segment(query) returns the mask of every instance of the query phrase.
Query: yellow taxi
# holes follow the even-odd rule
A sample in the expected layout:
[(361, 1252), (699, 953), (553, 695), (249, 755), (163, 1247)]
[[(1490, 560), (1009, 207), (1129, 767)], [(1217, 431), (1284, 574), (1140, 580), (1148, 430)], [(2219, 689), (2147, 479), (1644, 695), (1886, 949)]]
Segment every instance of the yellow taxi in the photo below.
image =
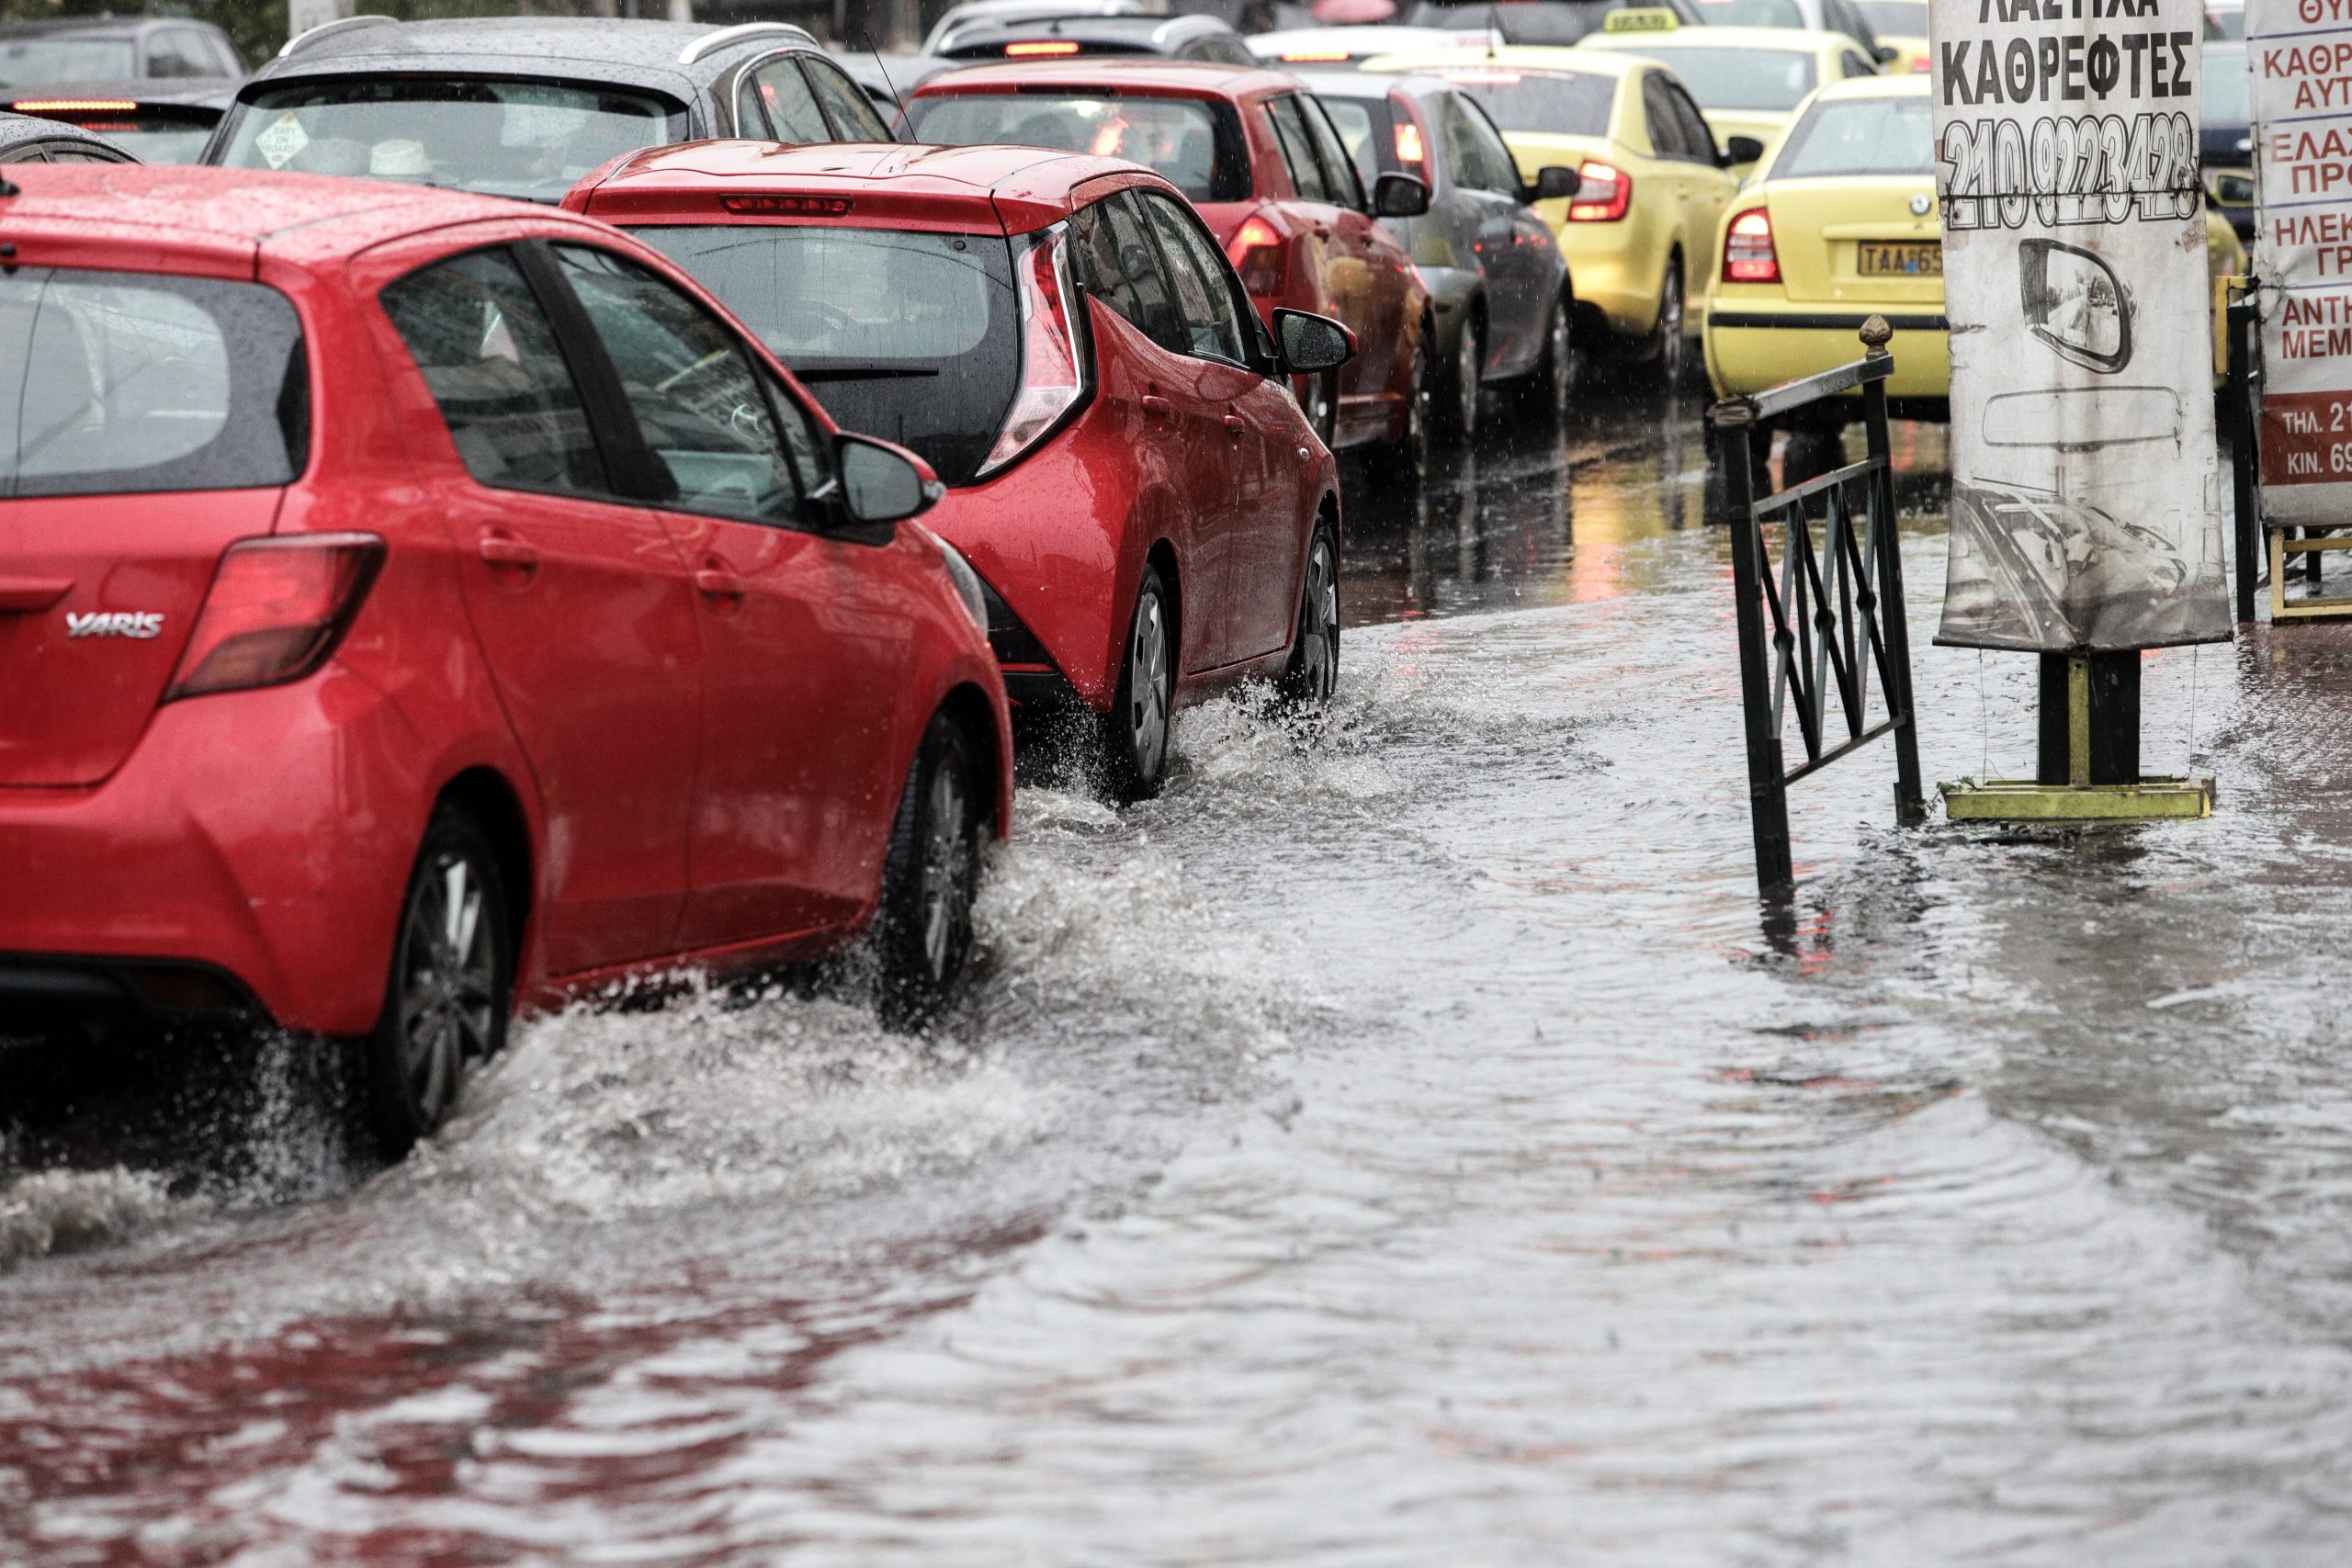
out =
[[(1886, 390), (1898, 415), (1945, 418), (1950, 379), (1929, 76), (1913, 75), (1844, 80), (1821, 88), (1800, 107), (1792, 123), (1724, 216), (1702, 333), (1707, 372), (1719, 395), (1749, 394), (1859, 358), (1858, 329), (1870, 314), (1881, 314), (1894, 329), (1894, 370)], [(2209, 212), (2206, 224), (2208, 271), (2216, 281), (2244, 270), (2245, 256), (2228, 223)]]
[[(1601, 30), (1580, 39), (1576, 47), (1636, 53), (1668, 65), (1698, 103), (1720, 143), (1736, 135), (1748, 136), (1768, 148), (1785, 128), (1801, 101), (1816, 87), (1838, 80), (1879, 75), (1879, 69), (1860, 45), (1841, 32), (1753, 27), (1679, 27), (1670, 10), (1624, 9), (1610, 13)], [(1733, 173), (1744, 173), (1751, 164), (1734, 164)]]
[(1454, 84), (1496, 122), (1529, 182), (1546, 164), (1575, 167), (1582, 181), (1575, 196), (1537, 204), (1568, 264), (1580, 332), (1609, 332), (1671, 383), (1681, 378), (1697, 308), (1713, 271), (1720, 213), (1739, 185), (1695, 100), (1669, 69), (1641, 56), (1574, 47), (1506, 46), (1376, 57), (1363, 66), (1371, 72), (1430, 73)]

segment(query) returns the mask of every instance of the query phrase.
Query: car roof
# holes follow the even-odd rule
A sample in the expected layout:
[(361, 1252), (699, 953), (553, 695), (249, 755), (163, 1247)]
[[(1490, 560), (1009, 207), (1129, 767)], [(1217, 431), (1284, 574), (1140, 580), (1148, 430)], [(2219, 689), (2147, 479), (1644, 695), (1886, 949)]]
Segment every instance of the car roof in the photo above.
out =
[(396, 182), (199, 166), (125, 164), (8, 165), (17, 194), (0, 198), (0, 213), (14, 238), (121, 244), (148, 254), (202, 257), (251, 268), (255, 253), (266, 249), (303, 265), (335, 260), (391, 238), (470, 220), (520, 221), (554, 217), (550, 210), (492, 197)]
[(1594, 33), (1578, 41), (1573, 48), (1638, 53), (1670, 51), (1681, 48), (1743, 48), (1793, 52), (1816, 53), (1826, 49), (1849, 47), (1860, 52), (1862, 45), (1842, 32), (1808, 28), (1781, 28), (1747, 26), (1704, 26), (1650, 32)]
[(1826, 84), (1814, 96), (1817, 100), (1831, 100), (1860, 97), (1924, 96), (1929, 91), (1934, 80), (1930, 74), (1922, 73), (1894, 75), (1875, 75), (1843, 79)]
[(1062, 17), (1035, 20), (1000, 20), (978, 18), (959, 27), (939, 42), (941, 51), (967, 49), (976, 44), (1063, 39), (1113, 42), (1133, 42), (1159, 46), (1192, 36), (1234, 31), (1218, 17), (1197, 15), (1168, 17), (1133, 16)]
[(1297, 79), (1317, 96), (1377, 100), (1399, 94), (1418, 97), (1453, 89), (1453, 85), (1439, 77), (1423, 74), (1361, 72), (1330, 69), (1296, 72)]
[(1126, 176), (1125, 183), (1164, 184), (1158, 175), (1126, 161), (1036, 147), (994, 144), (951, 146), (893, 142), (796, 144), (726, 138), (648, 149), (617, 160), (582, 183), (567, 201), (576, 209), (583, 194), (595, 216), (612, 221), (683, 214), (682, 197), (721, 189), (733, 194), (815, 194), (842, 196), (867, 202), (866, 214), (926, 220), (954, 216), (962, 222), (1022, 233), (1066, 215), (1079, 205), (1076, 188), (1102, 179)]
[(133, 37), (168, 26), (194, 26), (206, 31), (220, 31), (216, 24), (191, 17), (143, 16), (65, 17), (10, 22), (0, 26), (0, 42), (20, 37), (74, 35), (99, 37)]
[[(700, 42), (715, 62), (740, 50), (819, 47), (804, 29), (772, 23), (736, 29), (696, 24), (628, 18), (556, 17), (454, 17), (409, 22), (358, 17), (295, 38), (261, 74), (275, 77), (398, 67), (471, 65), (540, 76), (563, 75), (562, 65), (586, 63), (676, 74), (687, 69), (683, 54)], [(731, 31), (741, 36), (712, 49), (710, 41)]]
[(1149, 93), (1225, 97), (1296, 87), (1296, 76), (1272, 68), (1130, 56), (1083, 56), (1072, 58), (976, 63), (933, 76), (908, 96), (916, 97), (949, 92), (997, 90), (1065, 83), (1075, 88), (1104, 85)]
[(1579, 46), (1539, 45), (1508, 45), (1491, 50), (1470, 48), (1377, 57), (1363, 63), (1364, 72), (1391, 73), (1488, 66), (1623, 76), (1654, 61), (1615, 51), (1589, 50)]

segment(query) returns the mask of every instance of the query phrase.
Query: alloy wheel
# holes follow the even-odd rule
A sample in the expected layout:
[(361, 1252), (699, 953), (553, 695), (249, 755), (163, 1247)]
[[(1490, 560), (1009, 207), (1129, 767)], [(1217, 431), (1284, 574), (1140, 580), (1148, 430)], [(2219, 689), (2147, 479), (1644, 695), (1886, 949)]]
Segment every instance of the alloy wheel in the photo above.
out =
[(1457, 362), (1454, 371), (1454, 390), (1459, 401), (1457, 426), (1465, 438), (1476, 432), (1480, 377), (1483, 365), (1483, 352), (1475, 325), (1465, 324), (1458, 339)]
[(1684, 302), (1682, 283), (1679, 268), (1670, 264), (1661, 295), (1658, 317), (1657, 359), (1660, 379), (1669, 390), (1679, 389), (1684, 376), (1687, 344), (1683, 332)]
[(497, 1002), (497, 963), (492, 922), (485, 918), (486, 878), (464, 853), (443, 850), (418, 881), (402, 926), (403, 969), (397, 997), (398, 1070), (417, 1125), (426, 1130), (436, 1124), (454, 1101), (469, 1063), (487, 1056), (492, 1049)]
[(1547, 354), (1552, 370), (1548, 393), (1551, 412), (1556, 420), (1565, 421), (1581, 372), (1569, 312), (1565, 302), (1555, 302), (1549, 323)]
[(941, 765), (933, 772), (925, 798), (925, 829), (922, 873), (922, 957), (926, 973), (934, 986), (945, 986), (957, 959), (961, 932), (973, 902), (976, 859), (970, 839), (973, 818), (965, 779), (959, 768)]
[(1159, 777), (1168, 741), (1173, 680), (1162, 601), (1157, 592), (1148, 592), (1140, 600), (1131, 634), (1129, 654), (1131, 675), (1125, 705), (1130, 744), (1137, 774), (1149, 780)]
[(1338, 569), (1329, 534), (1318, 526), (1307, 562), (1302, 603), (1296, 699), (1314, 707), (1327, 704), (1336, 690), (1339, 653)]

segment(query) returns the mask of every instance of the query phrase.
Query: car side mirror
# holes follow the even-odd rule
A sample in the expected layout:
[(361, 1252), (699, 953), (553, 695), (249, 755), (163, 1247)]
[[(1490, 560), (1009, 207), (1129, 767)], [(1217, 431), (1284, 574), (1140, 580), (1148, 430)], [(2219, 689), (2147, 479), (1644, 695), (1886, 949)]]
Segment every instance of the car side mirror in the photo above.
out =
[(1765, 150), (1762, 141), (1754, 136), (1734, 135), (1726, 138), (1723, 158), (1723, 166), (1729, 167), (1751, 164), (1761, 158)]
[(1374, 217), (1405, 219), (1425, 215), (1430, 207), (1430, 190), (1427, 183), (1414, 175), (1399, 173), (1385, 173), (1378, 176), (1374, 190)]
[(845, 433), (835, 436), (834, 454), (842, 508), (853, 522), (871, 525), (888, 524), (921, 514), (943, 498), (945, 490), (929, 466), (914, 455), (887, 442)]
[(1900, 51), (1893, 46), (1883, 44), (1875, 46), (1871, 52), (1876, 62), (1882, 65), (1893, 64), (1900, 58)]
[(1539, 169), (1532, 184), (1522, 187), (1521, 200), (1530, 205), (1543, 201), (1571, 198), (1580, 190), (1581, 177), (1578, 171), (1561, 165), (1546, 165)]
[(1315, 374), (1339, 368), (1354, 357), (1358, 348), (1354, 336), (1344, 325), (1327, 317), (1281, 307), (1273, 312), (1273, 324), (1283, 370), (1293, 375)]

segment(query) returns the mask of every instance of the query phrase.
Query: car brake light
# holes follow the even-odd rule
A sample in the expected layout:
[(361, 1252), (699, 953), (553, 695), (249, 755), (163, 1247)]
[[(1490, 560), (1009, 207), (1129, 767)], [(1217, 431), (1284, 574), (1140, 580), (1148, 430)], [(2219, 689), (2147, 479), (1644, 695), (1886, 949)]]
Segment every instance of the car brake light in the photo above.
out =
[(139, 107), (137, 101), (115, 99), (37, 99), (16, 101), (9, 106), (14, 113), (51, 117), (61, 114), (135, 112)]
[(1424, 140), (1419, 126), (1400, 115), (1395, 122), (1394, 140), (1396, 155), (1399, 163), (1409, 165), (1422, 164), (1426, 158)]
[(1931, 73), (1933, 69), (1933, 61), (1928, 56), (1917, 56), (1911, 62), (1910, 70), (1913, 74)]
[(1243, 281), (1246, 291), (1257, 299), (1282, 293), (1284, 254), (1280, 234), (1261, 216), (1252, 215), (1242, 223), (1227, 244), (1227, 254)]
[(164, 700), (283, 683), (309, 675), (334, 651), (376, 577), (386, 552), (382, 538), (367, 534), (326, 534), (243, 540), (226, 549)]
[(1612, 221), (1623, 219), (1630, 207), (1632, 186), (1630, 175), (1610, 164), (1588, 159), (1579, 165), (1580, 179), (1577, 197), (1570, 204), (1566, 216), (1571, 221)]
[(720, 197), (720, 206), (729, 213), (818, 216), (845, 216), (853, 210), (854, 200), (849, 197), (767, 195), (728, 195)]
[(1066, 267), (1067, 228), (1060, 224), (1035, 237), (1016, 266), (1023, 323), (1022, 383), (998, 438), (976, 475), (983, 477), (1010, 464), (1041, 440), (1083, 397), (1086, 383), (1068, 307), (1071, 297)]
[(1080, 43), (1070, 40), (1046, 40), (1047, 41), (1016, 42), (1006, 45), (1004, 51), (1007, 56), (1016, 58), (1076, 55), (1080, 51)]
[(1764, 209), (1752, 209), (1735, 217), (1727, 231), (1724, 254), (1723, 278), (1725, 283), (1777, 283), (1781, 280), (1769, 213)]
[(1288, 63), (1329, 62), (1344, 62), (1351, 57), (1346, 49), (1297, 49), (1282, 52), (1279, 57), (1282, 62)]

